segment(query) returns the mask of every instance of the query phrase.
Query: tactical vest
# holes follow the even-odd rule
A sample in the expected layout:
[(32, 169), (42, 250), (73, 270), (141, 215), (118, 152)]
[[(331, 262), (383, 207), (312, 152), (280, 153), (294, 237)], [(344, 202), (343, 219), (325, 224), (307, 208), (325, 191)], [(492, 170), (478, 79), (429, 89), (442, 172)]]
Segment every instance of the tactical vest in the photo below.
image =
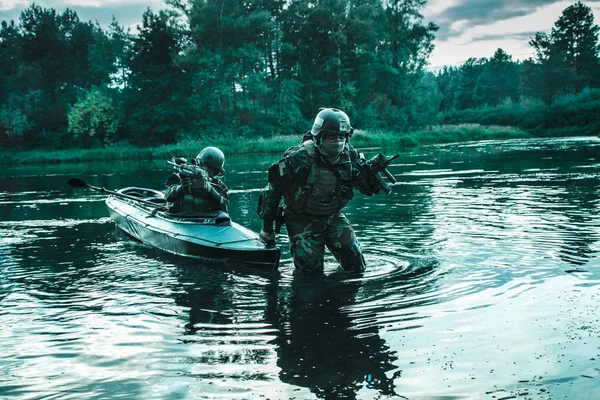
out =
[(304, 142), (302, 146), (306, 151), (310, 161), (310, 169), (306, 182), (296, 182), (288, 192), (284, 194), (284, 201), (288, 208), (297, 213), (319, 216), (330, 216), (342, 210), (353, 196), (353, 190), (351, 182), (352, 166), (348, 151), (341, 153), (339, 163), (329, 165), (318, 155), (313, 142)]
[(204, 198), (195, 196), (191, 194), (186, 194), (181, 201), (181, 212), (207, 212), (212, 211), (210, 205)]
[[(208, 212), (215, 211), (211, 203), (207, 198), (207, 192), (200, 190), (194, 190), (191, 194), (187, 194), (181, 199), (180, 204), (180, 208), (181, 212)], [(211, 177), (210, 183), (211, 185), (217, 193), (217, 194), (221, 195), (225, 189), (223, 184), (219, 181)]]

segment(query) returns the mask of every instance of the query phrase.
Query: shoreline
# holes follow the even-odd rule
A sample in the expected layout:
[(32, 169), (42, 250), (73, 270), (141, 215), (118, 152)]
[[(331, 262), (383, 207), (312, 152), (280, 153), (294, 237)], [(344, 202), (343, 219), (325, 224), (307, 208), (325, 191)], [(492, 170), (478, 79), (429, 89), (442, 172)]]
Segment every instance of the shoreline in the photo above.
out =
[[(0, 149), (0, 164), (7, 166), (12, 165), (21, 165), (79, 163), (94, 161), (107, 161), (152, 159), (195, 154), (202, 148), (208, 146), (217, 146), (226, 154), (260, 154), (281, 153), (290, 147), (298, 144), (301, 138), (301, 134), (281, 135), (269, 137), (255, 137), (244, 140), (237, 136), (203, 137), (196, 141), (187, 140), (177, 144), (146, 148), (123, 144), (118, 144), (104, 148), (88, 149), (62, 149), (50, 150), (34, 149), (30, 150)], [(581, 134), (579, 129), (569, 128), (550, 131), (543, 135), (531, 133), (516, 127), (491, 125), (487, 126), (476, 124), (458, 124), (433, 126), (414, 131), (399, 133), (388, 130), (356, 131), (351, 140), (351, 144), (357, 148), (384, 148), (397, 151), (405, 151), (423, 146), (459, 142), (544, 137), (576, 136)]]

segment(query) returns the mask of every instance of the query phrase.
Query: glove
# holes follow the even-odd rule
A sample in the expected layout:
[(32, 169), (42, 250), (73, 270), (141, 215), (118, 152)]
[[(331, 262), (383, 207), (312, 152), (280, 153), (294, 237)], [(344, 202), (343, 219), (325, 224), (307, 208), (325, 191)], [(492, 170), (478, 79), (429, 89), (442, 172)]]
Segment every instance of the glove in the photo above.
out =
[(210, 191), (211, 187), (210, 183), (203, 175), (199, 174), (199, 175), (195, 176), (193, 180), (192, 181), (191, 190), (194, 191), (206, 192)]
[(371, 196), (373, 195), (372, 184), (369, 183), (364, 180), (359, 180), (355, 183), (355, 187), (363, 194), (368, 195), (366, 196)]
[(180, 181), (182, 189), (184, 192), (188, 193), (190, 192), (191, 184), (191, 179), (187, 176), (183, 176)]
[(269, 232), (266, 232), (263, 227), (260, 232), (259, 235), (260, 239), (269, 247), (274, 247), (276, 243), (275, 240), (275, 235), (273, 231)]
[(380, 187), (379, 183), (374, 183), (371, 189), (371, 190), (373, 193), (374, 194), (379, 194), (381, 190), (381, 185)]
[(263, 227), (260, 232), (259, 235), (260, 239), (268, 246), (270, 247), (275, 246), (275, 236), (273, 226), (273, 221), (268, 220), (264, 220), (263, 223)]

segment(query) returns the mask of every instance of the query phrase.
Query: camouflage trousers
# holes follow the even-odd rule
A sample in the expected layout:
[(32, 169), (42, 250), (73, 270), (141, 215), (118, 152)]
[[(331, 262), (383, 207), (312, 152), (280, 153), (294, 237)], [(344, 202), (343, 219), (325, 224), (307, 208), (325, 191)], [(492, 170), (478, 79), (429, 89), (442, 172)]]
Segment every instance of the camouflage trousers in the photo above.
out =
[(294, 261), (295, 267), (304, 274), (315, 274), (323, 272), (324, 264), (325, 247), (327, 247), (345, 271), (358, 272), (363, 272), (365, 268), (365, 262), (357, 241), (355, 233), (348, 219), (341, 212), (328, 217), (316, 217), (286, 212), (285, 222), (290, 242), (290, 248)]

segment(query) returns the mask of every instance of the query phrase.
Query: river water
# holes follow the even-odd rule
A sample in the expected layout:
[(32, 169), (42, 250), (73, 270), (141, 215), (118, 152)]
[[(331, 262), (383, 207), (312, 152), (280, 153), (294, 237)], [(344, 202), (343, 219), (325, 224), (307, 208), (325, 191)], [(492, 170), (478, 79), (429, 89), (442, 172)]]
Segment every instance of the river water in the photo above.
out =
[[(242, 266), (210, 265), (165, 253), (134, 241), (119, 231), (109, 218), (102, 194), (68, 187), (67, 180), (73, 176), (110, 189), (132, 186), (161, 188), (170, 171), (162, 159), (154, 162), (96, 163), (2, 168), (0, 182), (0, 397), (80, 399), (132, 398), (147, 399), (230, 398), (253, 399), (369, 399), (408, 398), (413, 399), (600, 398), (600, 138), (581, 138), (477, 142), (429, 147), (402, 155), (390, 169), (399, 180), (390, 196), (356, 196), (347, 208), (369, 266), (363, 277), (341, 274), (331, 256), (327, 256), (326, 275), (320, 278), (295, 277), (285, 234), (277, 237), (283, 253), (279, 271), (249, 269)], [(278, 155), (227, 157), (226, 181), (231, 190), (232, 220), (259, 231), (261, 227), (255, 211), (258, 193), (266, 182), (266, 169)]]

